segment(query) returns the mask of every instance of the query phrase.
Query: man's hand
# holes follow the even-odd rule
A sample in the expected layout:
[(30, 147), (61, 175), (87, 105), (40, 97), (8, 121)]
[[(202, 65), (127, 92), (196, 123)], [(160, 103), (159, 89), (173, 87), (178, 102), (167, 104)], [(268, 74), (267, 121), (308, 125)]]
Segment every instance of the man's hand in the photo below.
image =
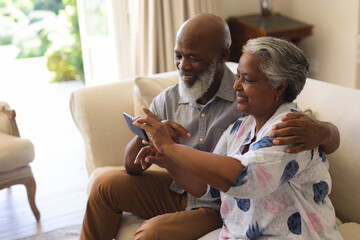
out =
[(168, 130), (168, 131), (171, 137), (174, 142), (178, 143), (180, 142), (179, 139), (182, 138), (188, 138), (191, 136), (190, 132), (181, 125), (171, 120), (163, 120), (165, 121), (161, 121), (167, 126)]
[(337, 128), (333, 124), (319, 121), (305, 114), (301, 113), (289, 113), (281, 119), (284, 122), (274, 125), (272, 128), (272, 130), (268, 136), (277, 138), (272, 141), (276, 145), (293, 145), (286, 148), (285, 152), (291, 153), (295, 153), (306, 150), (310, 150), (320, 146), (324, 149), (325, 153), (332, 153), (338, 148), (339, 144), (339, 133)]

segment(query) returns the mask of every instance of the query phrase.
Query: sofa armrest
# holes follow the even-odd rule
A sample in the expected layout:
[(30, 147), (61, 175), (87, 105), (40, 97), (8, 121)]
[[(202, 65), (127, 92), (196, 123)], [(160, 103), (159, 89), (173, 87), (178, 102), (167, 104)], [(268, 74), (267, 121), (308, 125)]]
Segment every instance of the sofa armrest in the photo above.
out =
[(128, 79), (123, 81), (104, 85), (87, 87), (73, 91), (70, 97), (70, 108), (73, 119), (84, 140), (86, 155), (86, 165), (89, 176), (97, 167), (108, 166), (119, 166), (123, 165), (124, 151), (127, 143), (133, 138), (134, 134), (129, 130), (127, 125), (123, 116), (123, 111), (133, 115), (134, 110), (133, 99), (133, 95), (134, 79)]

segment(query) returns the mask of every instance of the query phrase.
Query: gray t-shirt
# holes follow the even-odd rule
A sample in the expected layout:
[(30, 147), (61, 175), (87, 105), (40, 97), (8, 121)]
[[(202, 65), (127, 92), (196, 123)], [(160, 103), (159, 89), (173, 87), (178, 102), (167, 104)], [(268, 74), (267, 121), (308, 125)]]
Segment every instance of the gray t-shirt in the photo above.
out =
[[(245, 116), (236, 109), (236, 96), (233, 87), (235, 79), (234, 75), (229, 68), (225, 67), (225, 69), (221, 84), (217, 93), (204, 107), (194, 101), (187, 102), (180, 97), (177, 84), (165, 90), (155, 97), (149, 109), (158, 116), (162, 120), (172, 120), (180, 124), (191, 132), (191, 137), (180, 139), (181, 144), (187, 145), (196, 149), (208, 152), (212, 152), (221, 136), (228, 126), (240, 117)], [(189, 194), (188, 193), (187, 209), (203, 207), (207, 207), (216, 209), (220, 209), (220, 201), (212, 202), (200, 200)], [(185, 191), (174, 182), (169, 188), (178, 193), (182, 193)]]

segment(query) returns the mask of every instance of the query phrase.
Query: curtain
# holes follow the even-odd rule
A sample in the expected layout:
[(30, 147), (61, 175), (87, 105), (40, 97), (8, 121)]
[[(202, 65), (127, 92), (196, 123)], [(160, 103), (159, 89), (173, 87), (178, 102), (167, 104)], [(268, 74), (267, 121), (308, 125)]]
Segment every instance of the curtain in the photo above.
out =
[(217, 4), (217, 0), (128, 0), (129, 10), (130, 41), (131, 75), (147, 75), (167, 71), (175, 70), (174, 57), (174, 50), (176, 35), (177, 31), (183, 22), (196, 14), (204, 12), (216, 14)]
[(131, 45), (130, 34), (130, 24), (128, 14), (129, 5), (127, 0), (110, 0), (113, 2), (109, 6), (108, 16), (109, 21), (108, 24), (112, 34), (115, 48), (116, 61), (117, 69), (116, 73), (118, 74), (117, 79), (122, 79), (132, 77), (131, 67), (129, 67), (129, 60), (131, 54), (131, 50), (130, 45)]
[(90, 85), (113, 82), (137, 75), (148, 75), (161, 72), (175, 70), (173, 55), (177, 30), (184, 21), (198, 13), (207, 12), (216, 14), (217, 7), (220, 1), (216, 0), (77, 0), (84, 66), (86, 84)]

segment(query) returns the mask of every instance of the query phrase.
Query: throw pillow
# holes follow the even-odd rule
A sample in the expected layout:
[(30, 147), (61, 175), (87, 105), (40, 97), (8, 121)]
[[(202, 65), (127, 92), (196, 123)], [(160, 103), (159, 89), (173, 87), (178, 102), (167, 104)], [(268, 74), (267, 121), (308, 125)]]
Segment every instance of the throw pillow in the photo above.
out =
[(149, 107), (154, 97), (167, 88), (177, 83), (178, 81), (178, 75), (177, 71), (173, 71), (169, 72), (157, 74), (147, 76), (139, 76), (135, 78), (134, 95), (134, 116), (138, 116), (144, 114), (142, 110), (143, 107)]

